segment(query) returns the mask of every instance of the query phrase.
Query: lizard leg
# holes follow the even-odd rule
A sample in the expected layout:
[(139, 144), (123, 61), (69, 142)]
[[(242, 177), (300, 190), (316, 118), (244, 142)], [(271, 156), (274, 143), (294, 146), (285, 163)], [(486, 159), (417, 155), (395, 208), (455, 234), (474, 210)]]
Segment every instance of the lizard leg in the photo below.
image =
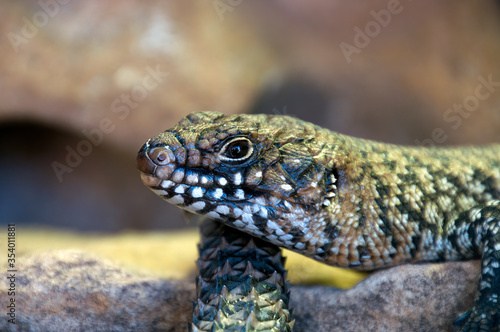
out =
[[(500, 307), (498, 301), (500, 294), (500, 201), (495, 201), (480, 208), (462, 214), (457, 221), (457, 225), (463, 225), (456, 228), (466, 232), (455, 232), (455, 240), (466, 241), (470, 243), (469, 248), (477, 254), (482, 254), (481, 272), (479, 281), (478, 290), (473, 306), (466, 312), (458, 317), (455, 321), (453, 325), (456, 330), (463, 331), (500, 331)], [(461, 240), (457, 238), (462, 236)], [(467, 236), (468, 240), (464, 240)]]

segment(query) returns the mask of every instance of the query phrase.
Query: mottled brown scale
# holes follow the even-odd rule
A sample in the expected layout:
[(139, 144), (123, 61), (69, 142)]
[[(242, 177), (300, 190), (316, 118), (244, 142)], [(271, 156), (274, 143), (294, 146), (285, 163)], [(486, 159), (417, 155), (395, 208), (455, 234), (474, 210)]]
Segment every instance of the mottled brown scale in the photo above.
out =
[(229, 133), (222, 132), (224, 133), (218, 133), (216, 136), (217, 139), (222, 140), (226, 139), (229, 135)]
[(257, 185), (263, 180), (262, 171), (262, 167), (259, 166), (261, 165), (252, 165), (248, 172), (247, 173), (245, 179), (245, 184), (249, 186), (249, 187), (253, 187)]
[(187, 168), (188, 167), (196, 167), (200, 166), (201, 162), (201, 154), (199, 150), (192, 148), (188, 150)]
[(213, 137), (211, 139), (210, 137), (209, 144), (210, 146), (214, 146), (215, 144), (219, 142), (219, 140), (217, 138)]
[(207, 170), (212, 170), (216, 168), (219, 164), (216, 157), (213, 155), (205, 155), (202, 160), (202, 165), (203, 167), (209, 169)]
[(185, 165), (186, 161), (186, 157), (187, 153), (185, 148), (183, 147), (178, 147), (174, 152), (176, 159), (177, 163), (180, 165)]
[(212, 146), (206, 138), (204, 139), (203, 139), (198, 142), (198, 146), (200, 149), (207, 150)]

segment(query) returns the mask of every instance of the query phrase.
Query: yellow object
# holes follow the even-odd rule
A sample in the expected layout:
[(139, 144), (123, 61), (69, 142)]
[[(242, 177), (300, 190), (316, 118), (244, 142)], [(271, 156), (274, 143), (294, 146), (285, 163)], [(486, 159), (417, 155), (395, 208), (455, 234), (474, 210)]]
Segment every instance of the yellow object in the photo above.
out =
[[(23, 256), (50, 250), (69, 249), (81, 249), (110, 259), (127, 269), (140, 275), (155, 275), (162, 278), (171, 279), (186, 279), (193, 278), (196, 274), (196, 262), (198, 255), (197, 244), (199, 240), (198, 230), (139, 232), (126, 232), (114, 235), (92, 234), (71, 232), (56, 230), (18, 227), (16, 229), (16, 261), (21, 261)], [(288, 277), (292, 284), (313, 285), (327, 285), (343, 289), (351, 287), (366, 277), (367, 273), (362, 273), (328, 266), (284, 249), (284, 254), (287, 258), (286, 267), (289, 272)], [(0, 239), (7, 239), (6, 228), (0, 232)], [(0, 244), (6, 248), (6, 242), (0, 240)]]

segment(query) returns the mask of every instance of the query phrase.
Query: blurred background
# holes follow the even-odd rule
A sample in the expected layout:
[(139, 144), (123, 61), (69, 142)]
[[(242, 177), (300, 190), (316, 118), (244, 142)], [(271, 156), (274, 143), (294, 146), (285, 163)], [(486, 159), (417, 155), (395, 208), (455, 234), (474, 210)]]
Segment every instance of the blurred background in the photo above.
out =
[(205, 110), (215, 110), (230, 114), (248, 112), (292, 115), (346, 134), (400, 144), (430, 145), (482, 144), (500, 141), (500, 5), (498, 1), (422, 0), (333, 1), (329, 0), (297, 1), (284, 0), (136, 1), (58, 0), (4, 1), (0, 5), (0, 222), (72, 230), (98, 232), (169, 229), (196, 226), (184, 224), (180, 211), (164, 202), (142, 185), (135, 164), (136, 152), (148, 138), (172, 126), (188, 113)]

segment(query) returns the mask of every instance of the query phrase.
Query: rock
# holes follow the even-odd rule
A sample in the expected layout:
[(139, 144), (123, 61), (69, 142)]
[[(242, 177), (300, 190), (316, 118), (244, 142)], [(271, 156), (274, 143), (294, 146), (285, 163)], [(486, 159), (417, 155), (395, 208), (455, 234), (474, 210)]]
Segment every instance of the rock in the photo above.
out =
[(340, 291), (326, 287), (292, 287), (291, 303), (296, 319), (296, 331), (442, 331), (451, 331), (451, 324), (456, 317), (470, 307), (474, 298), (479, 274), (479, 261), (451, 262), (439, 264), (402, 265), (375, 273), (348, 291)]
[(3, 55), (0, 59), (0, 122), (15, 119), (25, 118), (67, 128), (79, 133), (100, 129), (104, 132), (106, 141), (136, 151), (138, 143), (152, 134), (169, 128), (187, 113), (208, 108), (221, 110), (228, 113), (243, 112), (261, 88), (263, 78), (273, 62), (272, 52), (258, 38), (250, 25), (237, 20), (226, 20), (222, 23), (211, 2), (195, 3), (155, 1), (144, 3), (126, 0), (114, 4), (92, 0), (62, 2), (54, 1), (14, 3), (0, 2), (0, 30), (3, 37), (0, 42)]
[[(19, 262), (16, 275), (16, 325), (8, 323), (7, 319), (0, 320), (0, 330), (5, 331), (187, 331), (187, 321), (191, 318), (191, 300), (194, 296), (195, 287), (193, 282), (183, 281), (168, 281), (157, 278), (138, 277), (128, 273), (109, 262), (83, 252), (67, 250), (69, 251), (55, 251), (29, 257)], [(2, 278), (0, 299), (2, 304), (8, 303), (7, 290), (7, 280)]]
[[(34, 255), (23, 259), (18, 263), (16, 277), (16, 325), (8, 323), (6, 319), (0, 320), (0, 331), (62, 331), (81, 330), (104, 331), (185, 331), (191, 316), (191, 302), (195, 295), (194, 281), (168, 281), (157, 278), (139, 277), (126, 272), (112, 263), (81, 251), (66, 250)], [(468, 307), (474, 298), (479, 269), (478, 261), (436, 264), (404, 265), (375, 273), (352, 289), (343, 291), (324, 286), (291, 286), (291, 303), (296, 320), (294, 331), (441, 331), (449, 329), (454, 318)], [(7, 291), (10, 282), (3, 277), (0, 284), (0, 301), (4, 304), (10, 303)]]

